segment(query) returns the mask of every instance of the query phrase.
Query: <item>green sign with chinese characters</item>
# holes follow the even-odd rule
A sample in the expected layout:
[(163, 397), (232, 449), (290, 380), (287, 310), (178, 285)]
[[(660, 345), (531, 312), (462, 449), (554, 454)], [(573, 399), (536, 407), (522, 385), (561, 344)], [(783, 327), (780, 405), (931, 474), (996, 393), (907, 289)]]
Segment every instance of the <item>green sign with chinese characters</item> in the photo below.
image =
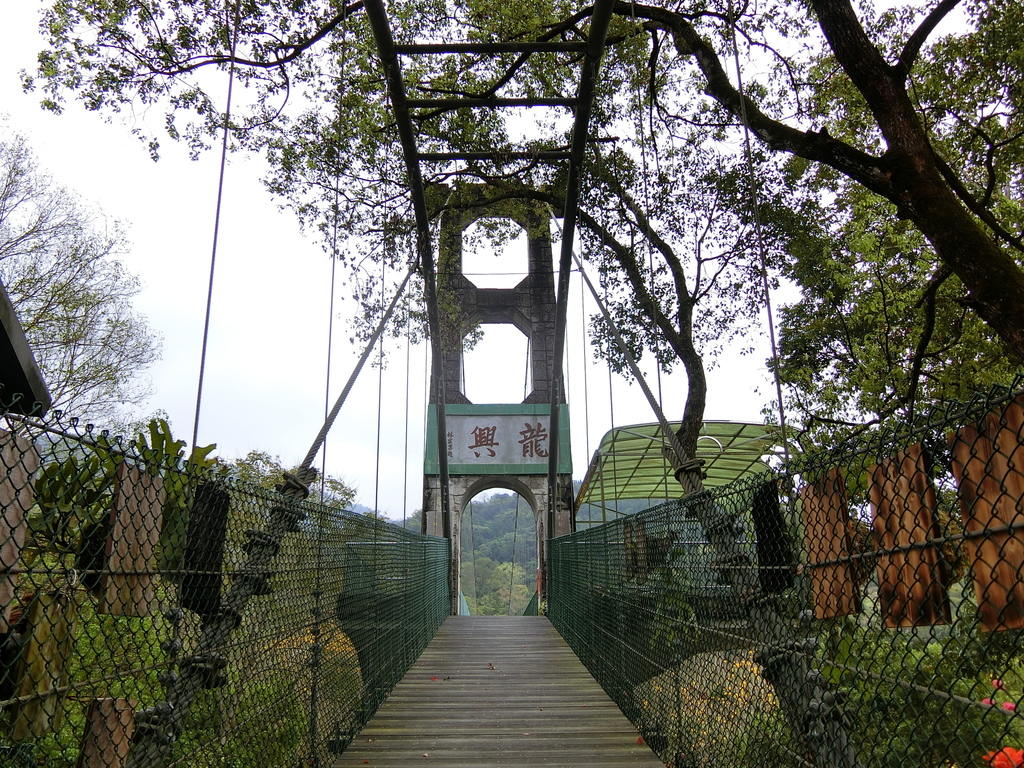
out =
[[(550, 406), (544, 404), (482, 405), (452, 404), (445, 408), (447, 424), (446, 443), (450, 475), (504, 474), (547, 474), (550, 451)], [(437, 409), (435, 405), (429, 405), (424, 471), (428, 475), (438, 475)], [(559, 405), (559, 473), (571, 474), (568, 405)]]

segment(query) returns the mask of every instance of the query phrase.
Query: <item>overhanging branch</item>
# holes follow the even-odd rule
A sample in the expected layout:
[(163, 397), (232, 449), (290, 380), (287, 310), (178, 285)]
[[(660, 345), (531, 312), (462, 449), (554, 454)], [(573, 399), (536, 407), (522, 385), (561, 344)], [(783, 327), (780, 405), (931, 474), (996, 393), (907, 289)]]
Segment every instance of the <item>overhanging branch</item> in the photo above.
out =
[(895, 193), (883, 158), (868, 154), (832, 137), (825, 131), (803, 131), (767, 116), (755, 103), (732, 84), (717, 52), (697, 32), (690, 20), (685, 15), (663, 8), (618, 1), (614, 11), (622, 17), (644, 19), (648, 30), (662, 30), (671, 36), (679, 55), (693, 58), (705, 79), (705, 91), (740, 121), (745, 119), (750, 129), (772, 149), (784, 151), (832, 167), (880, 195), (895, 202)]
[(906, 79), (913, 67), (924, 43), (940, 22), (959, 4), (961, 0), (942, 0), (925, 18), (908, 39), (894, 68), (899, 73)]

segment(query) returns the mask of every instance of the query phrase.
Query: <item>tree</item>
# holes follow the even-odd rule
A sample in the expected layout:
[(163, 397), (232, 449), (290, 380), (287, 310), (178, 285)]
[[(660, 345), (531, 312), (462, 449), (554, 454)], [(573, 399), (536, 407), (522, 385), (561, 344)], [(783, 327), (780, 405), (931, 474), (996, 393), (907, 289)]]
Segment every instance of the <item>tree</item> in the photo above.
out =
[(862, 195), (854, 205), (862, 210), (839, 229), (839, 236), (822, 239), (783, 271), (800, 287), (801, 299), (781, 309), (779, 373), (786, 388), (786, 408), (806, 447), (834, 444), (842, 436), (896, 418), (909, 421), (935, 403), (969, 399), (972, 394), (1012, 380), (1015, 366), (978, 317), (962, 304), (963, 284), (947, 269), (935, 267), (933, 255), (918, 232), (903, 222), (872, 214), (879, 205)]
[(7, 289), (51, 394), (54, 407), (108, 425), (121, 416), (123, 407), (141, 404), (152, 392), (142, 373), (159, 358), (161, 341), (130, 303), (141, 286), (114, 256), (127, 246), (120, 228), (101, 219), (78, 199), (40, 170), (24, 137), (16, 136), (0, 141), (0, 278)]
[[(1021, 57), (1012, 53), (1024, 24), (1019, 3), (948, 0), (898, 6), (881, 13), (865, 2), (859, 18), (850, 0), (779, 0), (741, 7), (724, 0), (679, 7), (619, 2), (602, 69), (581, 218), (592, 259), (606, 272), (609, 296), (635, 350), (653, 347), (662, 364), (679, 361), (691, 382), (679, 439), (690, 456), (704, 408), (704, 353), (752, 317), (760, 274), (795, 258), (800, 232), (787, 193), (803, 184), (819, 207), (843, 209), (855, 190), (866, 190), (886, 205), (872, 211), (911, 223), (929, 245), (900, 255), (911, 266), (922, 254), (935, 259), (963, 286), (958, 300), (989, 324), (1013, 360), (1024, 361), (1024, 276), (1016, 260), (1021, 251), (1019, 193)], [(90, 108), (116, 110), (138, 102), (167, 104), (169, 132), (202, 147), (228, 121), (240, 143), (265, 149), (273, 167), (269, 187), (289, 200), (305, 223), (351, 235), (343, 258), (358, 271), (366, 258), (398, 264), (396, 242), (412, 237), (398, 144), (370, 33), (360, 3), (272, 2), (209, 14), (204, 7), (144, 5), (112, 13), (98, 0), (55, 5), (44, 18), (51, 41), (27, 87), (43, 83), (46, 106), (57, 110), (64, 95), (75, 92)], [(393, 25), (404, 39), (583, 39), (588, 13), (562, 3), (502, 4), (468, 2), (446, 7), (404, 1), (389, 5)], [(548, 56), (497, 55), (406, 58), (406, 82), (413, 93), (438, 96), (562, 96), (573, 91), (573, 68)], [(525, 150), (565, 145), (564, 121), (543, 119), (524, 141), (498, 111), (480, 113), (445, 108), (415, 114), (421, 151)], [(464, 177), (489, 182), (499, 197), (529, 196), (560, 203), (560, 176), (537, 161), (443, 167), (427, 180), (436, 186)], [(216, 109), (203, 73), (230, 67), (252, 96), (228, 119)], [(748, 127), (761, 146), (741, 161), (735, 145), (740, 124)], [(749, 60), (743, 88), (727, 66), (742, 56)], [(938, 38), (938, 28), (956, 12), (960, 32)], [(920, 291), (927, 290), (928, 272), (909, 268)], [(764, 206), (755, 218), (750, 202), (757, 186)], [(289, 94), (300, 94), (290, 115), (286, 107)]]
[[(896, 416), (908, 420), (932, 402), (966, 397), (997, 382), (1008, 383), (1018, 362), (977, 318), (968, 289), (948, 263), (939, 262), (922, 229), (899, 217), (893, 205), (824, 165), (810, 165), (797, 159), (789, 164), (802, 193), (820, 201), (806, 246), (784, 266), (787, 276), (800, 286), (802, 298), (783, 313), (780, 375), (789, 388), (788, 406), (817, 442)], [(1019, 193), (1022, 157), (1019, 80), (1021, 60), (1015, 50), (1024, 22), (1019, 3), (971, 3), (956, 20), (963, 30), (923, 48), (910, 80), (912, 97), (946, 180), (972, 213), (1019, 259), (1024, 214)], [(846, 141), (875, 146), (880, 143), (871, 121), (864, 118), (864, 100), (849, 80), (828, 76), (839, 68), (833, 57), (820, 56), (816, 68), (821, 84), (807, 111), (815, 121)], [(864, 18), (885, 51), (901, 51), (913, 16), (896, 12)]]
[[(636, 8), (636, 15), (670, 36), (678, 54), (695, 62), (705, 92), (725, 111), (742, 120), (769, 147), (815, 163), (815, 170), (828, 169), (888, 200), (898, 216), (912, 222), (928, 240), (940, 260), (959, 277), (967, 291), (966, 302), (995, 330), (1014, 359), (1024, 360), (1024, 273), (1006, 247), (1024, 252), (1019, 237), (998, 220), (992, 199), (980, 199), (970, 191), (971, 175), (956, 171), (943, 157), (933, 136), (944, 124), (927, 120), (934, 105), (917, 103), (910, 93), (927, 40), (960, 0), (939, 0), (926, 15), (904, 6), (864, 25), (848, 0), (810, 0), (824, 47), (810, 58), (786, 57), (790, 77), (785, 93), (773, 88), (779, 106), (798, 108), (800, 96), (821, 100), (837, 91), (829, 82), (835, 77), (847, 88), (849, 99), (837, 109), (835, 103), (797, 112), (799, 118), (826, 124), (817, 130), (770, 117), (750, 96), (732, 85), (722, 65), (722, 58), (686, 15), (654, 7)], [(1020, 4), (1006, 2), (968, 4), (967, 13), (976, 28), (963, 38), (977, 38), (986, 29), (1005, 35), (1004, 24), (1020, 30)], [(1006, 144), (1018, 144), (1018, 97), (1010, 86), (981, 99), (979, 112), (986, 118), (994, 114), (1006, 118)], [(774, 6), (779, 18), (760, 17), (761, 23), (785, 37), (787, 31), (808, 29), (789, 3)], [(957, 62), (978, 61), (970, 39), (948, 43), (945, 48), (955, 48)], [(1020, 73), (1020, 57), (1011, 57), (1001, 75)], [(982, 97), (974, 83), (959, 83)], [(989, 143), (993, 152), (1001, 148), (998, 141)], [(839, 135), (832, 135), (833, 125), (841, 126)], [(965, 99), (948, 99), (949, 106)]]
[[(134, 100), (169, 103), (171, 133), (202, 146), (225, 117), (214, 112), (203, 71), (234, 62), (234, 76), (253, 88), (256, 98), (230, 118), (240, 142), (265, 149), (272, 165), (269, 188), (288, 199), (305, 224), (318, 225), (329, 238), (339, 229), (348, 235), (341, 257), (358, 273), (367, 259), (400, 266), (403, 240), (411, 243), (414, 233), (397, 142), (369, 28), (357, 4), (341, 9), (310, 4), (284, 9), (238, 7), (238, 18), (209, 16), (189, 7), (168, 17), (139, 8), (99, 26), (91, 25), (87, 5), (54, 7), (46, 17), (53, 47), (40, 58), (50, 108), (58, 109), (63, 89), (77, 90), (91, 108), (118, 109)], [(706, 387), (699, 346), (721, 337), (720, 326), (755, 307), (751, 294), (756, 285), (744, 250), (751, 238), (750, 222), (729, 213), (725, 200), (736, 197), (736, 163), (716, 160), (694, 143), (665, 150), (656, 167), (641, 161), (643, 137), (631, 136), (635, 115), (606, 110), (594, 120), (598, 133), (622, 128), (623, 142), (601, 150), (590, 174), (583, 220), (617, 320), (626, 323), (634, 357), (650, 346), (664, 366), (681, 360), (690, 379), (690, 394), (684, 419), (683, 444), (692, 456), (701, 419)], [(516, 147), (501, 113), (473, 114), (449, 110), (422, 124), (421, 149)], [(585, 37), (585, 14), (562, 20), (563, 7), (554, 5), (506, 15), (467, 7), (471, 38), (521, 34), (553, 39)], [(529, 163), (512, 168), (473, 164), (457, 173), (440, 173), (432, 179), (437, 185), (465, 180), (489, 183), (495, 198), (528, 197), (559, 206), (558, 180), (548, 168)], [(493, 94), (512, 59), (506, 55), (491, 65), (461, 58), (409, 67), (411, 87), (425, 93), (456, 94), (468, 69), (471, 87)], [(604, 97), (625, 92), (634, 111), (643, 103), (644, 32), (635, 20), (621, 21), (614, 53), (621, 59), (601, 81)], [(575, 88), (574, 68), (530, 60), (509, 70), (517, 90), (542, 96)], [(395, 26), (407, 35), (451, 33), (452, 18), (411, 2), (392, 7)], [(271, 100), (302, 87), (306, 101), (302, 113), (269, 121)], [(680, 218), (669, 189), (685, 183), (709, 217)], [(375, 268), (353, 282), (369, 323), (378, 309), (366, 297), (377, 287)], [(696, 166), (708, 162), (733, 179), (723, 194), (704, 193), (707, 173)], [(433, 215), (467, 204), (456, 195), (438, 194)], [(181, 106), (194, 106), (201, 119), (179, 127)], [(699, 302), (710, 321), (694, 328), (694, 315)], [(225, 57), (224, 36), (236, 34), (234, 55)], [(639, 256), (633, 245), (647, 239), (653, 247)], [(552, 141), (565, 142), (555, 125)], [(622, 368), (622, 355), (612, 350), (612, 357)], [(279, 13), (284, 22), (264, 25)]]

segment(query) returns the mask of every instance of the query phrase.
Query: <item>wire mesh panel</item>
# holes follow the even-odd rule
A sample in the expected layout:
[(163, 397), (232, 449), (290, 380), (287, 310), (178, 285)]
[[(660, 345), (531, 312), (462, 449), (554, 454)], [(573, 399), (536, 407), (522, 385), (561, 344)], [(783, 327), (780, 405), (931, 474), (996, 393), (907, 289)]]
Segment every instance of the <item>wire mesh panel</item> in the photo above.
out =
[(155, 444), (129, 446), (72, 425), (12, 415), (0, 421), (0, 766), (327, 766), (340, 753), (433, 636), (448, 612), (448, 542), (326, 505), (303, 502), (174, 457)]
[(1019, 390), (1001, 390), (963, 406), (951, 406), (911, 425), (874, 432), (820, 454), (801, 457), (783, 470), (740, 481), (552, 541), (550, 619), (667, 765), (691, 768), (717, 766), (1009, 766), (1024, 764), (1024, 639), (1024, 399)]

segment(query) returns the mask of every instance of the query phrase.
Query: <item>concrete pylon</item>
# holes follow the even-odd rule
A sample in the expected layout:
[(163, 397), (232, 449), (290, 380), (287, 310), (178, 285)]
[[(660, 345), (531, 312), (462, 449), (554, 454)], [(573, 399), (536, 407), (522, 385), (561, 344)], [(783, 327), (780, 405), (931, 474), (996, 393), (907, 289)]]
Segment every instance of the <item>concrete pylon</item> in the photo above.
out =
[[(549, 446), (556, 297), (549, 211), (544, 206), (520, 200), (486, 204), (487, 186), (461, 185), (451, 193), (466, 205), (448, 208), (441, 218), (437, 266), (437, 295), (441, 318), (445, 381), (446, 441), (450, 481), (449, 489), (452, 520), (453, 585), (459, 586), (462, 513), (475, 494), (499, 487), (519, 494), (531, 505), (535, 518), (539, 567), (545, 572), (548, 539), (573, 531), (573, 502), (568, 408), (562, 388), (556, 393), (559, 410), (559, 446)], [(479, 324), (514, 324), (529, 340), (532, 389), (522, 403), (471, 403), (462, 388), (462, 341)], [(528, 274), (512, 289), (477, 288), (463, 272), (462, 245), (465, 230), (481, 218), (510, 219), (526, 231), (528, 243)], [(441, 536), (443, 529), (437, 450), (437, 405), (432, 392), (426, 440), (423, 507), (425, 533)], [(546, 523), (548, 504), (547, 470), (549, 450), (558, 450), (558, 477), (553, 532)]]

